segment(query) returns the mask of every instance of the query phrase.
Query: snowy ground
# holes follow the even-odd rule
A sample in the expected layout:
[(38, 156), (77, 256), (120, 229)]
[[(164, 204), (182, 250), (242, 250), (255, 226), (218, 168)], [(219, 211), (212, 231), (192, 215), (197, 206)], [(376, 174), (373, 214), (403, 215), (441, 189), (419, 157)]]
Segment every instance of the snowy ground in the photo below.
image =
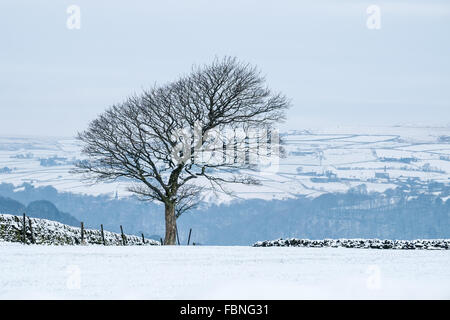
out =
[(268, 248), (236, 247), (141, 247), (65, 246), (25, 246), (18, 244), (0, 243), (0, 299), (22, 298), (41, 299), (337, 299), (450, 299), (450, 251), (410, 251), (331, 248)]

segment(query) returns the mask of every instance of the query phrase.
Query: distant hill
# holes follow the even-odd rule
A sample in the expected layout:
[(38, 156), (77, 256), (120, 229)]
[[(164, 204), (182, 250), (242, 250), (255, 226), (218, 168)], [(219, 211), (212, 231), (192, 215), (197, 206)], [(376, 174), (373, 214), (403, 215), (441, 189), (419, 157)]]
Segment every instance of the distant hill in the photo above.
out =
[(26, 207), (21, 203), (18, 201), (14, 200), (10, 198), (5, 198), (0, 196), (0, 213), (5, 213), (9, 214), (18, 215), (23, 214), (24, 211)]
[(26, 209), (27, 215), (31, 217), (51, 220), (63, 223), (68, 225), (75, 226), (79, 226), (80, 222), (68, 213), (63, 212), (59, 211), (53, 203), (49, 201), (42, 200), (40, 201), (35, 201), (30, 203)]
[[(450, 186), (441, 185), (437, 186), (442, 189), (442, 195), (424, 194), (419, 190), (398, 188), (378, 193), (370, 192), (362, 185), (345, 193), (328, 193), (315, 198), (301, 197), (293, 199), (267, 201), (258, 199), (236, 201), (228, 205), (224, 204), (201, 206), (191, 212), (183, 214), (177, 224), (181, 244), (187, 244), (190, 229), (192, 228), (191, 242), (207, 245), (248, 245), (260, 240), (284, 238), (334, 239), (345, 238), (363, 238), (400, 239), (404, 240), (450, 238)], [(121, 224), (127, 234), (141, 235), (158, 240), (164, 233), (164, 207), (132, 199), (111, 199), (106, 196), (94, 196), (69, 193), (60, 193), (52, 187), (41, 187), (35, 188), (30, 185), (24, 185), (19, 188), (11, 184), (0, 184), (0, 193), (23, 203), (46, 199), (65, 212), (69, 212), (77, 219), (84, 222), (86, 228), (99, 229), (101, 223), (107, 231), (119, 232)], [(433, 191), (436, 185), (429, 183), (428, 188)]]
[(10, 198), (0, 197), (0, 213), (16, 215), (22, 215), (24, 212), (29, 217), (45, 219), (56, 221), (65, 224), (73, 226), (79, 226), (80, 222), (75, 218), (69, 214), (64, 212), (59, 211), (53, 203), (49, 201), (43, 200), (35, 201), (31, 202), (28, 206), (26, 206), (19, 202)]

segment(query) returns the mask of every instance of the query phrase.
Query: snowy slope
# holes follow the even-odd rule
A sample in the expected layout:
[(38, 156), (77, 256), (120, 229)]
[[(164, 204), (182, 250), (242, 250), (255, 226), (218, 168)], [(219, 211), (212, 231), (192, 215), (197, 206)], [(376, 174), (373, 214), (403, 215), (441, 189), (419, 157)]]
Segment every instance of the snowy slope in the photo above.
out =
[(0, 243), (0, 299), (28, 298), (33, 299), (437, 299), (450, 299), (450, 251), (368, 250), (335, 248), (254, 248), (250, 247), (150, 246), (117, 247), (89, 246), (28, 246)]
[[(239, 197), (267, 199), (293, 197), (299, 194), (315, 197), (327, 192), (346, 191), (358, 185), (365, 184), (368, 190), (382, 191), (400, 186), (427, 191), (431, 182), (450, 184), (450, 127), (399, 127), (345, 127), (292, 131), (282, 134), (286, 144), (287, 157), (281, 160), (278, 172), (272, 175), (252, 173), (264, 183), (261, 187), (235, 185), (233, 189)], [(126, 188), (128, 184), (123, 182), (88, 185), (80, 181), (80, 177), (69, 173), (75, 161), (81, 157), (76, 139), (28, 138), (0, 137), (0, 182), (12, 183), (18, 186), (25, 182), (38, 186), (50, 185), (61, 191), (92, 194), (128, 195)], [(438, 195), (440, 191), (438, 186), (433, 192)], [(442, 194), (443, 200), (447, 199), (448, 195)]]

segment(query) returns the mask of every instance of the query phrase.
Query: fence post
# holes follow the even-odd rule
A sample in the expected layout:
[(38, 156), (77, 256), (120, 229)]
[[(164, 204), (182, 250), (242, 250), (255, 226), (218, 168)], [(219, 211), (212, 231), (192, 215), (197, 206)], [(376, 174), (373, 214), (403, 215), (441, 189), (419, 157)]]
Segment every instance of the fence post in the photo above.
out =
[(145, 238), (143, 232), (142, 234), (142, 241), (144, 245), (145, 243)]
[(192, 228), (190, 228), (188, 239), (187, 245), (191, 244), (190, 243), (191, 236), (192, 230)]
[(81, 222), (81, 244), (84, 244), (84, 224), (85, 223)]
[(179, 235), (178, 234), (178, 230), (177, 226), (175, 226), (176, 230), (176, 234), (177, 240), (178, 245), (180, 245)]
[(122, 238), (122, 243), (125, 247), (126, 243), (126, 238), (124, 234), (122, 225), (120, 225), (120, 227)]
[(106, 245), (104, 234), (103, 224), (101, 224), (101, 235), (103, 243), (103, 245)]
[(31, 233), (31, 240), (32, 244), (35, 244), (36, 240), (35, 242), (35, 238), (32, 226), (32, 222), (30, 217), (28, 217), (30, 231)]
[(160, 241), (161, 245), (164, 245), (162, 238), (160, 238)]
[(23, 213), (23, 231), (22, 229), (23, 233), (23, 243), (26, 244), (26, 215), (27, 214)]

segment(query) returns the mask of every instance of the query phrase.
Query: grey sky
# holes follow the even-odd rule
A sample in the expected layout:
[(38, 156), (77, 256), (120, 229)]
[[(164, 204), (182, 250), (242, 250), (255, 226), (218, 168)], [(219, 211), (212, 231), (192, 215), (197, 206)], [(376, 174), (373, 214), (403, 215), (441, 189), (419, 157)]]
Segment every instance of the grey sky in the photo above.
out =
[[(270, 86), (287, 94), (293, 102), (285, 128), (300, 129), (319, 125), (378, 124), (416, 123), (445, 125), (450, 123), (450, 1), (367, 1), (283, 0), (279, 1), (243, 0), (214, 1), (208, 0), (172, 1), (126, 1), (72, 0), (34, 1), (2, 0), (0, 4), (0, 135), (31, 135), (70, 136), (85, 128), (88, 122), (110, 105), (153, 84), (168, 81), (189, 70), (192, 64), (210, 62), (215, 56), (232, 55), (258, 65), (267, 76)], [(81, 30), (66, 29), (67, 7), (73, 3), (81, 7)], [(381, 30), (368, 30), (366, 8), (372, 4), (380, 5), (381, 13)]]

